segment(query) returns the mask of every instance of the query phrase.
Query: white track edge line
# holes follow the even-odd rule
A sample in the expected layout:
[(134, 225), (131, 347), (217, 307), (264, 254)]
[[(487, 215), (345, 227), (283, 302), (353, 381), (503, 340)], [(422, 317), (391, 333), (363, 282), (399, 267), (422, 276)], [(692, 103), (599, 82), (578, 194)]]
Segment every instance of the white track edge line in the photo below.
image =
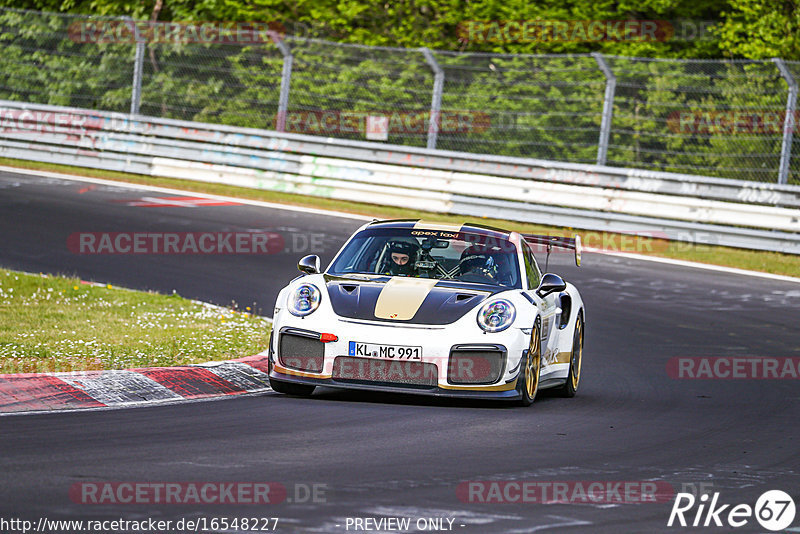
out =
[[(114, 180), (107, 180), (82, 176), (4, 166), (0, 165), (0, 172), (5, 172), (86, 182), (112, 186), (123, 186), (133, 189), (154, 191), (182, 195), (191, 194), (206, 198), (234, 202), (242, 204), (278, 209), (366, 221), (373, 220), (373, 217), (317, 208), (310, 208), (210, 194), (191, 191), (138, 184)], [(646, 256), (638, 254), (612, 252), (588, 248), (583, 249), (588, 252), (652, 262), (684, 267), (714, 271), (795, 283), (800, 283), (800, 278), (696, 262), (666, 258)]]
[(88, 412), (131, 409), (153, 407), (158, 406), (173, 405), (217, 401), (245, 397), (260, 396), (274, 391), (269, 387), (265, 386), (262, 390), (255, 390), (234, 395), (223, 395), (210, 397), (190, 399), (185, 398), (176, 399), (153, 400), (108, 406), (90, 407), (84, 407), (50, 410), (23, 411), (15, 412), (0, 412), (0, 418), (7, 417), (34, 415), (58, 414)]
[(621, 258), (629, 258), (641, 261), (645, 261), (685, 267), (695, 268), (727, 273), (795, 283), (800, 283), (800, 278), (737, 268), (675, 259), (655, 256), (649, 256), (632, 253), (606, 251), (583, 247), (585, 252), (601, 254)]
[(111, 186), (122, 186), (132, 189), (152, 191), (174, 194), (185, 196), (189, 194), (204, 198), (212, 199), (283, 210), (318, 214), (365, 221), (371, 221), (373, 217), (331, 210), (298, 206), (248, 199), (184, 190), (139, 184), (115, 180), (111, 180), (45, 171), (37, 171), (29, 169), (19, 169), (14, 167), (0, 166), (0, 172), (5, 172), (60, 179), (72, 180)]

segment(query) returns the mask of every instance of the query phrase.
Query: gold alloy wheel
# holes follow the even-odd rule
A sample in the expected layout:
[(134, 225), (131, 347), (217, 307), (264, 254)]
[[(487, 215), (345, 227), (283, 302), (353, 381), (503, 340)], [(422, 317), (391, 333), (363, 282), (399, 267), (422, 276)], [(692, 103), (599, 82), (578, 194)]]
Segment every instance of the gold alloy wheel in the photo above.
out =
[(580, 378), (583, 344), (583, 323), (579, 316), (576, 326), (575, 340), (574, 343), (571, 360), (571, 370), (573, 390), (577, 390)]
[(526, 360), (525, 375), (525, 385), (527, 396), (533, 401), (538, 391), (539, 379), (539, 375), (541, 364), (541, 354), (540, 331), (538, 325), (534, 327), (529, 348), (528, 355)]

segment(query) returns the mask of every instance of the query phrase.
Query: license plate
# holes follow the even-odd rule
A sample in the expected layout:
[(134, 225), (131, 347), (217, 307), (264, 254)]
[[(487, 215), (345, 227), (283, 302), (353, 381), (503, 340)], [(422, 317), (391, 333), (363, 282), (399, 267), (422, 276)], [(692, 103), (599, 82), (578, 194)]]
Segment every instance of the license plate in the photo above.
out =
[(392, 359), (399, 360), (421, 360), (422, 352), (421, 347), (417, 346), (403, 346), (376, 344), (349, 341), (349, 356)]

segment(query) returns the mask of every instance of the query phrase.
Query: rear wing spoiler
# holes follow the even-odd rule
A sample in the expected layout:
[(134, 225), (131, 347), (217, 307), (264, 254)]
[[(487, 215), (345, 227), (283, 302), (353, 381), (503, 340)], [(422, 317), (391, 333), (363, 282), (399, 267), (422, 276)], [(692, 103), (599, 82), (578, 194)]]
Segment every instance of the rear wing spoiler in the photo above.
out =
[(549, 263), (549, 256), (553, 247), (573, 250), (574, 253), (576, 266), (580, 266), (581, 262), (581, 258), (582, 246), (580, 236), (576, 234), (572, 237), (531, 234), (521, 234), (525, 241), (532, 245), (546, 246), (547, 256), (547, 263)]

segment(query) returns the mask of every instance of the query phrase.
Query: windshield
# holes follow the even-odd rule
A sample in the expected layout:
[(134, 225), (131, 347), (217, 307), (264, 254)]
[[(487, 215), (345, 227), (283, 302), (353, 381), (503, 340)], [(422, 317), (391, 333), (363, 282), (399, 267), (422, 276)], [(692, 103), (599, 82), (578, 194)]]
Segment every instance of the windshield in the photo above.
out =
[(521, 287), (516, 248), (511, 242), (503, 238), (472, 233), (422, 230), (407, 228), (371, 228), (358, 233), (345, 247), (328, 270), (329, 274), (339, 275), (354, 274), (371, 274), (452, 280), (465, 282), (496, 285), (517, 288)]

